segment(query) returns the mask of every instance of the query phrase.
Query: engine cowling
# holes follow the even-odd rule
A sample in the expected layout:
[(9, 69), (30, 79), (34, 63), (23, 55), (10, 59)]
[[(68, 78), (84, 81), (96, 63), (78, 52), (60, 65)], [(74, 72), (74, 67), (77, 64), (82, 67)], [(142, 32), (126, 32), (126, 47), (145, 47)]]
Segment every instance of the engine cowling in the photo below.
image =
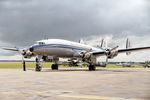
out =
[(90, 59), (91, 57), (91, 53), (86, 53), (84, 57), (86, 59)]
[(21, 54), (25, 57), (23, 58), (30, 58), (36, 55), (28, 49), (23, 49)]
[(83, 53), (83, 51), (80, 55), (81, 58), (82, 56), (82, 61), (84, 61), (89, 62), (91, 58), (92, 54), (89, 52), (87, 53)]
[(110, 59), (111, 59), (117, 56), (118, 55), (118, 51), (116, 50), (112, 50), (114, 51), (106, 51), (106, 56)]

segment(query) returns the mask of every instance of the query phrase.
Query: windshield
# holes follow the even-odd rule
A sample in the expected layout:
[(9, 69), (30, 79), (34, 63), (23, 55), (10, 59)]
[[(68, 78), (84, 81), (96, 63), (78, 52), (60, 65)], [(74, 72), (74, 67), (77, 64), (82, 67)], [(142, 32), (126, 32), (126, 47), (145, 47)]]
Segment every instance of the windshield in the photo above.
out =
[(38, 42), (39, 46), (40, 45), (46, 44), (43, 42)]

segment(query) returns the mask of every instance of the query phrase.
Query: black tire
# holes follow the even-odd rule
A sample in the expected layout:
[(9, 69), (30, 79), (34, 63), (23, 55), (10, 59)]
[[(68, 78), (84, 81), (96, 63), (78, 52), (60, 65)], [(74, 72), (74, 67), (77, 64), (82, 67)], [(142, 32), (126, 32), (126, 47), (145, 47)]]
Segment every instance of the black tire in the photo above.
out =
[(54, 70), (58, 70), (58, 64), (52, 64), (51, 69)]
[(89, 65), (89, 71), (95, 71), (96, 69), (97, 68), (93, 65)]
[(41, 71), (42, 69), (42, 67), (38, 64), (36, 64), (36, 68), (35, 71)]

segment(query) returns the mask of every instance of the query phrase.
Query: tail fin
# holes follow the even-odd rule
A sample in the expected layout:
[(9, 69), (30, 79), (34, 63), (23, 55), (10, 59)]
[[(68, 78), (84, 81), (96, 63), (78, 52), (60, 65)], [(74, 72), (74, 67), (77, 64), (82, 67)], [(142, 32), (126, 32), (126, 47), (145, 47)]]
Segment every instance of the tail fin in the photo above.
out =
[(103, 48), (107, 48), (107, 43), (103, 38), (101, 42), (101, 47)]
[[(130, 48), (131, 46), (131, 44), (128, 38), (127, 37), (126, 44), (126, 49)], [(130, 52), (126, 52), (126, 55), (130, 55), (132, 53)]]
[(102, 39), (101, 43), (101, 47), (103, 47), (104, 43), (104, 39)]
[(105, 49), (107, 48), (107, 44), (105, 40), (103, 39), (102, 38), (100, 45), (97, 45), (98, 48)]
[(82, 38), (81, 40), (80, 38), (79, 43), (84, 44), (85, 44), (84, 40)]

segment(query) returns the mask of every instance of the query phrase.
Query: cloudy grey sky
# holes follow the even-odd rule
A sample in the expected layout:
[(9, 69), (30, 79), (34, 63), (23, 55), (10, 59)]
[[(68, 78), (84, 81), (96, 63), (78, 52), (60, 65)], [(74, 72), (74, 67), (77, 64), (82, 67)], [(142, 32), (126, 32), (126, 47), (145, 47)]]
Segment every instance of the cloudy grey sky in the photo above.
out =
[[(91, 41), (99, 39), (103, 37), (111, 38), (111, 44), (117, 43), (115, 42), (119, 40), (120, 45), (123, 45), (123, 40), (128, 37), (136, 37), (132, 39), (133, 43), (140, 44), (137, 46), (147, 46), (150, 42), (148, 41), (150, 38), (150, 0), (0, 0), (0, 45), (5, 46), (5, 45), (10, 46), (16, 46), (25, 47), (34, 43), (34, 42), (43, 38), (45, 34), (50, 38), (59, 38), (77, 41), (81, 38), (85, 38), (87, 40), (91, 40)], [(0, 59), (8, 58), (8, 54), (9, 55), (14, 57), (13, 52), (1, 51), (0, 55)], [(144, 55), (145, 60), (150, 58), (150, 57), (146, 59)]]

